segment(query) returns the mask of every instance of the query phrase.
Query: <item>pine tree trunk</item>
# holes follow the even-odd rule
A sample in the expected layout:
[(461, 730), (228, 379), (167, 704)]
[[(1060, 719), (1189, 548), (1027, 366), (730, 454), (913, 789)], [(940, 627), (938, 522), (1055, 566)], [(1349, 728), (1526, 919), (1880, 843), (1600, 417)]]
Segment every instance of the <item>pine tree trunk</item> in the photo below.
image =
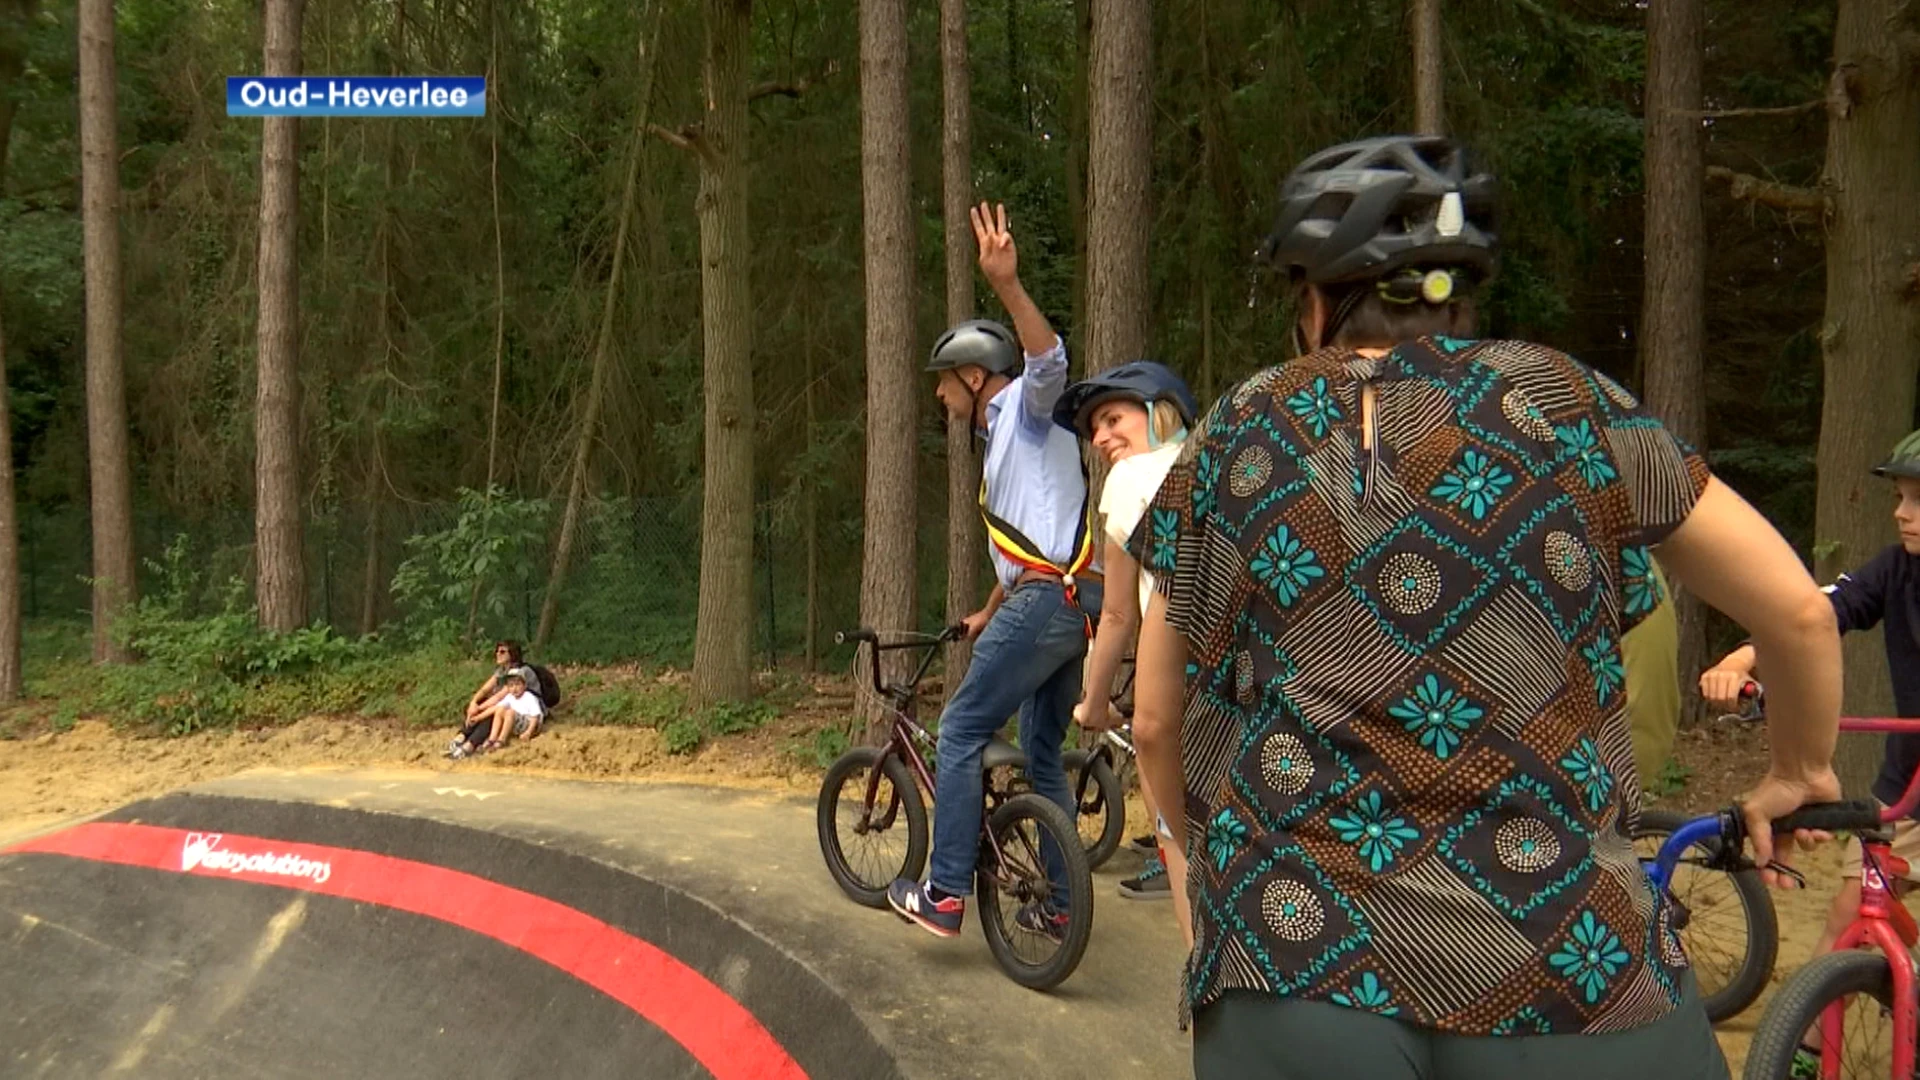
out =
[[(1828, 94), (1828, 142), (1825, 184), (1831, 201), (1827, 230), (1827, 304), (1822, 333), (1825, 366), (1823, 411), (1817, 455), (1816, 570), (1822, 581), (1857, 566), (1893, 540), (1885, 482), (1869, 472), (1913, 425), (1916, 381), (1920, 376), (1920, 264), (1914, 244), (1920, 233), (1920, 60), (1920, 32), (1909, 4), (1899, 0), (1840, 0), (1834, 36), (1835, 68)], [(1891, 697), (1880, 631), (1847, 635), (1845, 714), (1891, 715)], [(1850, 790), (1861, 790), (1877, 766), (1878, 739), (1844, 739), (1839, 766)]]
[[(1419, 134), (1440, 135), (1445, 133), (1444, 88), (1442, 46), (1441, 0), (1410, 0), (1408, 15), (1413, 57), (1415, 129)], [(1655, 18), (1650, 9), (1649, 20)]]
[[(1705, 319), (1704, 132), (1698, 113), (1702, 106), (1704, 0), (1664, 0), (1647, 8), (1648, 67), (1645, 112), (1646, 149), (1645, 272), (1640, 349), (1644, 402), (1676, 435), (1705, 451)], [(1704, 611), (1698, 599), (1676, 588), (1675, 600), (1679, 626), (1679, 669), (1685, 683), (1707, 665)]]
[(82, 149), (82, 208), (84, 239), (87, 409), (92, 535), (93, 659), (97, 662), (124, 662), (132, 658), (115, 633), (115, 620), (136, 594), (129, 446), (121, 317), (122, 290), (118, 207), (119, 203), (114, 10), (112, 0), (83, 0), (79, 7), (80, 119)]
[[(24, 693), (21, 645), (22, 626), (18, 520), (16, 502), (4, 332), (0, 328), (0, 703), (15, 701)], [(19, 51), (0, 44), (0, 192), (5, 192), (5, 178), (17, 101), (10, 91), (24, 70), (24, 60)]]
[(1151, 84), (1151, 6), (1148, 0), (1093, 3), (1092, 8), (1089, 118), (1090, 171), (1088, 201), (1089, 252), (1085, 371), (1091, 373), (1142, 358), (1146, 352), (1150, 303), (1148, 254), (1152, 149)]
[[(256, 403), (256, 532), (257, 598), (261, 625), (270, 631), (289, 632), (306, 623), (300, 482), (298, 233), (299, 121), (294, 117), (267, 117), (263, 123), (259, 253), (258, 373)], [(303, 0), (265, 0), (265, 75), (291, 76), (300, 74), (300, 37)]]
[[(803, 482), (804, 513), (803, 522), (805, 558), (805, 622), (803, 640), (803, 655), (805, 670), (809, 673), (816, 672), (818, 664), (819, 534), (818, 511), (821, 485), (810, 475)], [(811, 319), (803, 315), (807, 329), (804, 352), (806, 365), (804, 396), (805, 428), (805, 459), (812, 462), (816, 419), (815, 400), (816, 369)]]
[(910, 183), (906, 0), (860, 0), (861, 115), (867, 370), (866, 469), (861, 607), (862, 623), (883, 630), (915, 629), (916, 453), (918, 350), (914, 348), (914, 227)]
[(697, 204), (701, 238), (705, 461), (698, 616), (692, 677), (694, 699), (702, 704), (745, 699), (751, 692), (754, 451), (755, 418), (752, 379), (751, 237), (748, 230), (748, 81), (751, 57), (751, 0), (704, 0), (706, 27), (705, 106), (700, 135), (701, 184)]
[(1070, 355), (1077, 356), (1086, 344), (1085, 331), (1088, 283), (1088, 179), (1087, 144), (1089, 124), (1089, 59), (1091, 48), (1092, 0), (1074, 0), (1073, 7), (1076, 34), (1073, 79), (1068, 95), (1067, 135), (1063, 152), (1067, 186), (1066, 199), (1074, 245), (1073, 278), (1069, 326), (1062, 331), (1068, 340)]
[[(971, 78), (968, 63), (967, 0), (941, 0), (941, 60), (943, 80), (943, 213), (945, 229), (945, 293), (948, 325), (974, 317), (974, 262), (969, 209), (973, 196), (971, 173)], [(948, 420), (946, 427), (947, 473), (947, 621), (952, 625), (974, 611), (980, 602), (979, 573), (984, 551), (984, 529), (975, 506), (982, 467), (969, 422)], [(971, 644), (963, 639), (946, 647), (944, 683), (949, 693), (963, 678), (970, 658)]]
[[(20, 699), (24, 690), (21, 647), (21, 586), (12, 442), (7, 386), (4, 330), (0, 330), (0, 704)], [(4, 135), (0, 133), (0, 175), (4, 175), (6, 144)], [(11, 111), (9, 103), (0, 106), (0, 110)]]
[(640, 174), (642, 146), (648, 131), (662, 4), (657, 0), (651, 5), (648, 28), (641, 32), (638, 59), (643, 72), (616, 224), (607, 288), (603, 301), (586, 396), (578, 422), (567, 480), (567, 491), (547, 585), (532, 645), (536, 651), (545, 647), (555, 629), (559, 598), (565, 583), (583, 509), (590, 466), (612, 360), (615, 319), (622, 293), (622, 282)]

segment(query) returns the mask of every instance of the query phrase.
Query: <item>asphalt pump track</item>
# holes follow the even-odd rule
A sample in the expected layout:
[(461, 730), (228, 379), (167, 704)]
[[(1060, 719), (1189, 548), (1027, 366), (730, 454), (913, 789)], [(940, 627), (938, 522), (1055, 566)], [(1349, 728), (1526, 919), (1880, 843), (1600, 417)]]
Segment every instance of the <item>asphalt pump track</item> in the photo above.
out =
[[(546, 1077), (883, 1078), (933, 1076), (1190, 1076), (1170, 1020), (1172, 947), (1113, 941), (1055, 995), (1035, 995), (999, 978), (975, 930), (962, 942), (939, 942), (841, 898), (819, 865), (803, 800), (697, 788), (570, 783), (489, 776), (286, 772), (243, 776), (151, 800), (0, 848), (0, 1074), (9, 1077)], [(1098, 904), (1096, 941), (1106, 921), (1129, 923), (1125, 933), (1175, 937), (1162, 905)]]

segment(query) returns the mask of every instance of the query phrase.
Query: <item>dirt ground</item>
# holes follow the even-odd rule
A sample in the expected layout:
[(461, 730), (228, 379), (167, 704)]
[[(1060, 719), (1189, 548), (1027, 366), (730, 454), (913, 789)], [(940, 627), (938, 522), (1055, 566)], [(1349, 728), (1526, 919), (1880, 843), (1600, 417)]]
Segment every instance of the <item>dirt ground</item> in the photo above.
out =
[[(71, 730), (0, 742), (0, 846), (77, 818), (189, 785), (259, 767), (296, 768), (410, 767), (455, 776), (501, 772), (563, 778), (647, 782), (679, 780), (812, 795), (819, 773), (796, 741), (825, 715), (846, 710), (842, 700), (808, 703), (758, 730), (714, 741), (688, 757), (668, 755), (659, 732), (647, 728), (579, 726), (557, 721), (543, 736), (487, 756), (455, 763), (440, 756), (452, 731), (411, 731), (349, 719), (311, 718), (280, 729), (205, 733), (178, 739), (137, 738), (119, 734), (100, 721), (80, 721)], [(1687, 781), (1661, 798), (1661, 804), (1690, 809), (1724, 806), (1765, 767), (1764, 734), (1756, 729), (1710, 726), (1683, 732), (1675, 751)], [(1841, 846), (1833, 843), (1800, 859), (1810, 889), (1773, 893), (1782, 935), (1774, 986), (1809, 958), (1833, 888)], [(1720, 1025), (1720, 1038), (1737, 1077), (1753, 1027), (1764, 1008), (1765, 998), (1744, 1014)]]

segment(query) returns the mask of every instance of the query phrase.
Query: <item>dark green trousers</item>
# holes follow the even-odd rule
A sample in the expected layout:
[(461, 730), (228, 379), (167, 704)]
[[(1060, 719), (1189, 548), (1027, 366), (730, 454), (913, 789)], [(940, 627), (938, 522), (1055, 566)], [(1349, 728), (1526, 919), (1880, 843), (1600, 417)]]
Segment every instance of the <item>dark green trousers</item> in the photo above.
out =
[(1635, 1030), (1608, 1034), (1493, 1037), (1449, 1035), (1359, 1010), (1316, 1001), (1298, 1001), (1250, 992), (1232, 991), (1197, 1014), (1194, 1025), (1195, 1080), (1321, 1080), (1326, 1077), (1359, 1080), (1728, 1080), (1729, 1073), (1689, 972), (1681, 1004), (1660, 1021)]

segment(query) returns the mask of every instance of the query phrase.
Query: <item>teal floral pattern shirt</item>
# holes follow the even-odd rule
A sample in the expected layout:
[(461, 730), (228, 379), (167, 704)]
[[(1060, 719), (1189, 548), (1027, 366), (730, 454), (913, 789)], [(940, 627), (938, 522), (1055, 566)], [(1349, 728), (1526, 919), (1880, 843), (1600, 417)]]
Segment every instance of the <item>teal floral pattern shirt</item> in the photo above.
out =
[[(1252, 376), (1220, 400), (1186, 447), (1130, 541), (1190, 647), (1182, 747), (1196, 942), (1188, 964), (1185, 1006), (1200, 1010), (1230, 989), (1321, 1000), (1452, 1033), (1491, 1035), (1619, 1031), (1653, 1022), (1675, 1006), (1685, 965), (1666, 902), (1649, 884), (1628, 841), (1638, 789), (1628, 731), (1620, 637), (1655, 606), (1648, 592), (1649, 551), (1689, 515), (1709, 477), (1705, 464), (1615, 383), (1561, 353), (1527, 343), (1428, 338), (1374, 359), (1332, 348)], [(1375, 388), (1375, 439), (1362, 442), (1362, 386)]]

